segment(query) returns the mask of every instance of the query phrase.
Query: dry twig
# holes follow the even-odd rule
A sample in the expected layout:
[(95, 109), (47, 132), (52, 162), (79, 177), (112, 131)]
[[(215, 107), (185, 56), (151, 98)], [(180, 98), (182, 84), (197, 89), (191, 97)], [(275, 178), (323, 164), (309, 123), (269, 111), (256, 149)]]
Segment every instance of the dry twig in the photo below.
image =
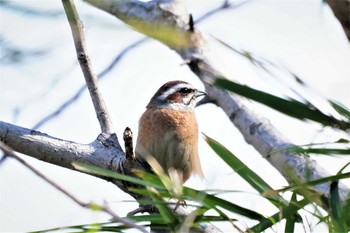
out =
[(13, 150), (1, 141), (0, 142), (0, 149), (4, 152), (4, 156), (7, 156), (15, 159), (34, 173), (39, 177), (41, 178), (51, 185), (64, 194), (76, 203), (82, 207), (90, 209), (92, 208), (96, 209), (96, 208), (112, 216), (114, 220), (123, 224), (126, 226), (137, 229), (143, 232), (147, 233), (147, 230), (142, 226), (138, 225), (129, 219), (127, 218), (123, 218), (117, 215), (109, 206), (107, 202), (105, 202), (102, 206), (93, 202), (84, 202), (80, 200), (61, 186), (46, 176), (38, 170), (32, 166), (24, 160), (15, 154)]
[(86, 84), (88, 88), (100, 125), (102, 133), (109, 135), (113, 133), (112, 123), (99, 88), (98, 85), (98, 80), (92, 69), (92, 65), (90, 59), (88, 55), (87, 48), (83, 31), (83, 25), (80, 19), (77, 11), (74, 4), (73, 0), (62, 0), (62, 1), (66, 14), (72, 33), (76, 50), (78, 60), (85, 78)]

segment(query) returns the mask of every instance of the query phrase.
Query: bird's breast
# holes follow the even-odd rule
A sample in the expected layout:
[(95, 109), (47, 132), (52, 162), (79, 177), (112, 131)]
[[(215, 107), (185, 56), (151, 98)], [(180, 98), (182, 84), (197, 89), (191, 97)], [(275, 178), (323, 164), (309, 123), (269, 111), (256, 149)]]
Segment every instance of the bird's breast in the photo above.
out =
[(199, 170), (193, 172), (202, 173), (200, 166), (198, 156), (198, 127), (194, 112), (179, 111), (168, 109), (148, 108), (141, 117), (139, 123), (139, 133), (136, 146), (136, 156), (141, 156), (144, 158), (148, 156), (153, 156), (166, 172), (170, 168), (174, 168), (182, 171), (184, 180), (187, 180), (190, 175), (193, 171), (193, 168)]

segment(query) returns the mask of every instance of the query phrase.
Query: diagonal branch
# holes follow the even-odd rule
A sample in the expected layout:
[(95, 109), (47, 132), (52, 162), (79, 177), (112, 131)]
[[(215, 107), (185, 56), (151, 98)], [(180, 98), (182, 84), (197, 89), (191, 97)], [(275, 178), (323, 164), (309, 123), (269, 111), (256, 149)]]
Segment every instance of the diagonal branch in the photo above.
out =
[[(95, 0), (84, 0), (87, 2), (115, 16), (138, 31), (142, 32), (146, 29), (142, 28), (145, 25), (153, 25), (154, 28), (165, 27), (172, 28), (176, 33), (177, 38), (182, 40), (182, 47), (170, 42), (164, 37), (150, 33), (144, 33), (160, 41), (175, 51), (187, 62), (189, 67), (202, 81), (211, 100), (222, 108), (233, 124), (240, 130), (246, 141), (250, 144), (282, 174), (288, 182), (293, 182), (296, 178), (298, 182), (304, 182), (321, 178), (330, 175), (311, 158), (299, 154), (286, 151), (281, 149), (294, 145), (266, 119), (259, 116), (256, 112), (252, 110), (244, 99), (238, 96), (231, 94), (212, 85), (217, 77), (223, 77), (222, 73), (214, 67), (207, 52), (206, 42), (201, 33), (195, 29), (191, 31), (189, 25), (190, 19), (189, 15), (186, 11), (183, 1), (177, 0), (160, 0), (148, 2), (131, 1)], [(317, 185), (313, 187), (314, 191), (324, 194), (328, 198), (330, 194), (329, 182), (325, 184)], [(343, 200), (347, 197), (349, 190), (346, 186), (340, 184), (339, 189)], [(145, 23), (134, 23), (143, 21)]]
[(86, 83), (97, 115), (102, 133), (109, 135), (113, 133), (113, 126), (102, 96), (98, 87), (97, 77), (94, 73), (92, 69), (92, 65), (88, 54), (83, 31), (83, 25), (80, 19), (74, 4), (73, 0), (62, 0), (63, 5), (65, 10), (68, 21), (70, 25), (73, 37), (77, 55), (78, 60), (85, 78)]
[[(34, 131), (38, 129), (51, 120), (56, 117), (60, 114), (67, 108), (77, 101), (87, 88), (87, 86), (86, 85), (82, 85), (74, 95), (69, 98), (64, 102), (56, 109), (52, 112), (37, 122), (33, 127)], [(124, 48), (113, 60), (109, 65), (98, 74), (98, 79), (100, 80), (106, 76), (118, 63), (125, 55), (133, 49), (145, 42), (148, 39), (145, 37), (132, 43)]]
[[(40, 132), (24, 128), (0, 121), (0, 144), (3, 143), (9, 146), (19, 152), (46, 162), (50, 163), (73, 170), (76, 168), (71, 164), (74, 162), (96, 166), (96, 167), (111, 171), (129, 175), (133, 174), (132, 169), (144, 170), (144, 164), (141, 164), (138, 160), (130, 159), (125, 159), (125, 154), (121, 149), (114, 146), (107, 147), (96, 141), (89, 144), (81, 144), (56, 138)], [(144, 198), (131, 192), (128, 188), (131, 185), (120, 180), (112, 179), (105, 177), (97, 176), (111, 182), (119, 187), (120, 189), (129, 194), (137, 200)], [(221, 232), (211, 224), (202, 224), (201, 229), (205, 232)], [(189, 213), (189, 210), (181, 206), (175, 212), (185, 215)], [(8, 158), (5, 152), (4, 158)], [(108, 210), (109, 206), (103, 206)], [(118, 220), (118, 216), (112, 216)], [(150, 211), (147, 209), (142, 209), (145, 211)], [(132, 141), (132, 138), (127, 139)]]
[(113, 217), (113, 219), (127, 226), (132, 228), (137, 229), (142, 232), (147, 233), (146, 229), (127, 218), (123, 218), (117, 215), (109, 206), (106, 202), (102, 206), (92, 202), (87, 203), (82, 201), (69, 192), (58, 184), (46, 176), (38, 170), (29, 164), (24, 160), (15, 154), (13, 150), (5, 144), (4, 143), (0, 141), (0, 149), (4, 152), (5, 156), (7, 156), (11, 157), (15, 159), (34, 173), (41, 178), (50, 184), (58, 190), (64, 194), (76, 203), (82, 207), (90, 209), (91, 208), (97, 208)]
[[(60, 114), (67, 108), (79, 99), (82, 94), (86, 89), (86, 85), (81, 86), (77, 92), (71, 97), (64, 102), (56, 109), (52, 112), (47, 115), (37, 122), (31, 129), (37, 130), (45, 124), (56, 117)], [(144, 37), (132, 43), (124, 48), (113, 60), (109, 65), (97, 75), (99, 80), (105, 77), (118, 63), (125, 55), (133, 49), (147, 41), (148, 41), (149, 37)], [(224, 0), (222, 4), (216, 8), (207, 12), (195, 20), (194, 23), (199, 23), (213, 15), (223, 10), (230, 9), (235, 9), (249, 2), (249, 0), (244, 1), (237, 4), (231, 4), (228, 0)]]

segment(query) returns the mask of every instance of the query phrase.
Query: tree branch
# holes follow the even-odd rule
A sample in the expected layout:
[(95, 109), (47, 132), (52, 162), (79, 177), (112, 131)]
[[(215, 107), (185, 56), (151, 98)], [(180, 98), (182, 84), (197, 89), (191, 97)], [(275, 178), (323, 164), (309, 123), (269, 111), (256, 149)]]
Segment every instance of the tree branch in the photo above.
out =
[(326, 1), (332, 10), (335, 16), (339, 21), (340, 22), (347, 37), (350, 43), (350, 0), (326, 0)]
[(90, 209), (91, 208), (98, 208), (102, 211), (112, 216), (114, 220), (115, 220), (129, 227), (137, 229), (142, 232), (147, 233), (146, 229), (143, 227), (138, 225), (129, 219), (127, 218), (122, 218), (115, 213), (109, 206), (107, 202), (105, 202), (103, 206), (100, 205), (96, 203), (91, 202), (87, 203), (80, 200), (72, 194), (59, 185), (29, 164), (24, 160), (15, 154), (13, 150), (5, 144), (4, 143), (0, 141), (0, 149), (3, 150), (4, 154), (15, 159), (34, 173), (41, 178), (50, 184), (58, 190), (64, 194), (76, 203), (82, 207)]
[(94, 73), (92, 69), (92, 65), (88, 54), (83, 31), (83, 25), (80, 19), (74, 4), (73, 0), (62, 0), (62, 1), (66, 14), (72, 33), (76, 50), (77, 56), (79, 62), (84, 75), (85, 79), (99, 122), (102, 133), (109, 135), (113, 133), (113, 126), (102, 96), (98, 87), (97, 77)]
[[(88, 86), (84, 85), (79, 88), (77, 92), (71, 97), (64, 102), (59, 107), (49, 114), (37, 122), (31, 129), (37, 130), (45, 124), (56, 117), (72, 104), (78, 100), (87, 87)], [(144, 37), (132, 43), (124, 48), (113, 60), (110, 64), (97, 75), (99, 80), (105, 77), (118, 63), (125, 55), (133, 49), (147, 41), (150, 38)], [(223, 10), (228, 9), (235, 9), (249, 2), (249, 0), (235, 4), (235, 5), (226, 0), (224, 0), (222, 4), (218, 7), (214, 9), (209, 11), (198, 18), (193, 23), (199, 23), (211, 16)]]
[[(83, 93), (87, 88), (87, 86), (86, 85), (82, 85), (75, 94), (64, 102), (56, 109), (52, 112), (37, 122), (33, 127), (34, 130), (37, 130), (45, 124), (60, 114), (67, 108), (77, 101)], [(147, 41), (148, 37), (145, 37), (141, 39), (134, 42), (127, 46), (114, 58), (112, 62), (97, 75), (99, 80), (100, 80), (106, 76), (118, 63), (125, 55), (133, 49)]]
[(9, 146), (19, 152), (30, 156), (49, 163), (74, 170), (72, 163), (75, 162), (87, 163), (95, 166), (113, 171), (120, 171), (119, 165), (122, 161), (122, 159), (126, 156), (120, 147), (106, 147), (97, 141), (95, 141), (89, 144), (80, 144), (75, 142), (63, 140), (37, 131), (24, 128), (0, 121), (0, 141), (2, 141)]
[[(296, 179), (301, 183), (330, 175), (313, 160), (305, 156), (283, 150), (283, 148), (294, 145), (289, 141), (266, 119), (259, 117), (257, 113), (250, 109), (244, 99), (238, 96), (231, 94), (212, 85), (215, 81), (216, 77), (223, 77), (220, 71), (213, 66), (206, 51), (207, 49), (205, 40), (198, 30), (189, 33), (188, 28), (189, 16), (182, 1), (157, 0), (145, 3), (137, 1), (89, 0), (85, 1), (115, 16), (119, 19), (133, 27), (138, 31), (143, 32), (145, 24), (152, 25), (156, 28), (160, 26), (171, 28), (177, 32), (177, 36), (182, 39), (184, 46), (178, 46), (162, 37), (151, 33), (144, 33), (162, 42), (174, 50), (187, 62), (189, 67), (203, 82), (210, 99), (223, 109), (226, 114), (235, 126), (240, 130), (246, 141), (250, 144), (280, 172), (284, 176), (287, 181), (292, 182)], [(322, 193), (329, 198), (330, 183), (326, 183), (313, 187), (314, 191)], [(340, 184), (340, 195), (343, 200), (346, 198), (349, 191), (346, 186)], [(142, 21), (145, 23), (134, 23)]]
[[(89, 144), (81, 144), (56, 138), (40, 132), (24, 128), (0, 121), (0, 143), (4, 143), (19, 152), (46, 162), (50, 163), (73, 170), (76, 170), (72, 164), (74, 162), (92, 165), (107, 170), (129, 175), (134, 175), (130, 170), (134, 169), (144, 170), (144, 165), (137, 160), (131, 159), (125, 159), (125, 155), (121, 148), (113, 146), (106, 147), (96, 140)], [(132, 194), (128, 189), (131, 185), (124, 181), (97, 176), (99, 178), (101, 178), (111, 182), (119, 187), (120, 189), (129, 194), (137, 200), (141, 199), (145, 200), (143, 196)], [(220, 230), (211, 224), (202, 224), (201, 229), (205, 232), (220, 232)], [(180, 206), (175, 212), (186, 215), (190, 213), (190, 210)], [(149, 209), (143, 207), (143, 211), (148, 211)], [(5, 155), (1, 160), (8, 157), (6, 153)], [(117, 219), (114, 215), (113, 217)]]

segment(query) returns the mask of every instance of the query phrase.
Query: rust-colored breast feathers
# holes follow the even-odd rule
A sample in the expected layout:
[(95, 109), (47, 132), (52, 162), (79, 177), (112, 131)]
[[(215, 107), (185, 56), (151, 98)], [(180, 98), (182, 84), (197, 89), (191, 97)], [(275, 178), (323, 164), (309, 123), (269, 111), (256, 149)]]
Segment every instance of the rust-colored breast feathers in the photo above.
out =
[(194, 112), (183, 111), (179, 111), (163, 108), (148, 108), (141, 117), (139, 124), (139, 132), (136, 149), (136, 156), (140, 156), (147, 159), (147, 156), (153, 156), (163, 168), (166, 173), (168, 173), (168, 169), (172, 168), (180, 172), (184, 183), (192, 173), (196, 173), (203, 178), (203, 173), (200, 164), (198, 153), (198, 127)]

